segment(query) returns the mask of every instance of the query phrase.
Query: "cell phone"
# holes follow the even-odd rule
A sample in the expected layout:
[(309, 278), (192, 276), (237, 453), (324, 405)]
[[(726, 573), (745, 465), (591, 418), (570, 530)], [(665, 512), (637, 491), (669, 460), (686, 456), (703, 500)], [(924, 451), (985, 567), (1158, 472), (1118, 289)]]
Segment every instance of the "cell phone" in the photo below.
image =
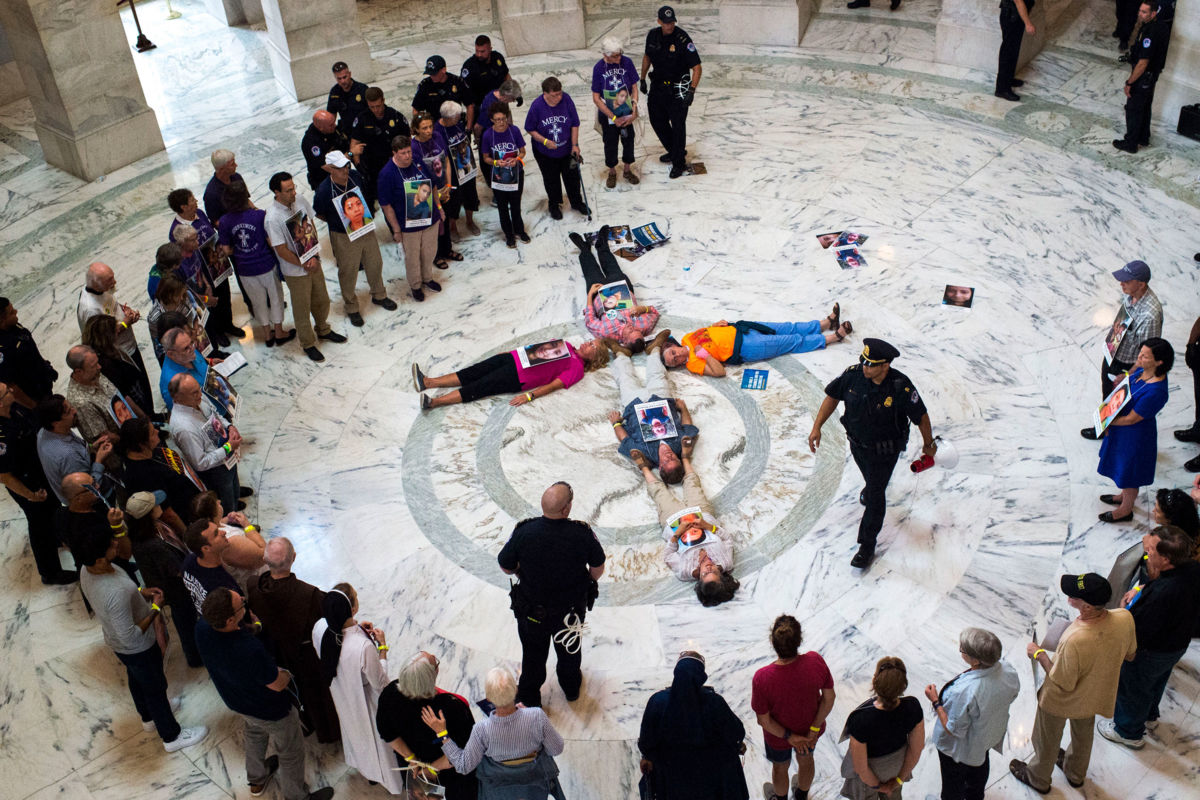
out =
[(479, 706), (486, 716), (490, 716), (495, 710), (495, 705), (490, 701), (485, 698), (475, 702)]

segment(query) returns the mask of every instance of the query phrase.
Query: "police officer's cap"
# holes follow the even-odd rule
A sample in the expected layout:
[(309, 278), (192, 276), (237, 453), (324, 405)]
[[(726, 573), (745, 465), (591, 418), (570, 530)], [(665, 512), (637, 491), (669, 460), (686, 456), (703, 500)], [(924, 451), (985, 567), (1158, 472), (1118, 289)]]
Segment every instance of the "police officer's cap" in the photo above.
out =
[(425, 65), (424, 74), (429, 75), (435, 74), (440, 70), (447, 66), (445, 59), (439, 55), (432, 55), (427, 61)]
[(876, 365), (886, 362), (890, 362), (901, 354), (894, 346), (883, 340), (875, 338), (865, 338), (863, 350), (860, 355), (860, 362), (866, 365)]
[(662, 22), (671, 23), (676, 22), (676, 16), (672, 7), (665, 5), (660, 7), (657, 13), (657, 19)]

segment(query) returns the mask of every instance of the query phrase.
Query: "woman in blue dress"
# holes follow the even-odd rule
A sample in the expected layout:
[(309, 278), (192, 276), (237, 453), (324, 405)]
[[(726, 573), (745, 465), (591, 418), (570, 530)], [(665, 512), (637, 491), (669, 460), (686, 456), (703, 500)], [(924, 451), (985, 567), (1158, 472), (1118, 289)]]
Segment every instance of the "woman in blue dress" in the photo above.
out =
[(1157, 453), (1157, 429), (1155, 416), (1166, 404), (1168, 397), (1167, 375), (1173, 364), (1174, 354), (1172, 346), (1165, 339), (1155, 337), (1144, 340), (1129, 374), (1131, 397), (1123, 412), (1110, 424), (1100, 451), (1098, 472), (1114, 481), (1120, 492), (1100, 496), (1101, 501), (1118, 507), (1099, 515), (1099, 520), (1107, 522), (1123, 522), (1132, 519), (1134, 502), (1140, 488), (1153, 483)]

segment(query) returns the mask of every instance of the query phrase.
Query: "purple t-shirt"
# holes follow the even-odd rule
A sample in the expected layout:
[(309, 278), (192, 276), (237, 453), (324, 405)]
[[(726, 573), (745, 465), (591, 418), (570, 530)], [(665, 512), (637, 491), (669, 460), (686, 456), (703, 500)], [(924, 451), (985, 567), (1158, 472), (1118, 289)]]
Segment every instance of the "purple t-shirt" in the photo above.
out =
[(531, 103), (525, 122), (525, 131), (536, 132), (556, 143), (557, 147), (553, 149), (546, 147), (534, 136), (530, 137), (536, 153), (553, 158), (564, 158), (570, 155), (572, 138), (571, 129), (579, 127), (579, 119), (574, 103), (568, 94), (564, 93), (557, 105), (552, 107), (546, 101), (544, 95), (538, 97)]
[(277, 262), (275, 254), (268, 241), (265, 225), (265, 211), (257, 208), (238, 212), (227, 212), (223, 215), (218, 237), (220, 244), (233, 248), (233, 262), (239, 276), (256, 276), (268, 273), (275, 268)]
[(623, 55), (618, 64), (608, 64), (602, 59), (594, 65), (591, 86), (591, 91), (600, 94), (611, 110), (618, 108), (617, 103), (621, 100), (620, 93), (625, 91), (631, 98), (632, 94), (632, 87), (638, 82), (638, 75), (635, 67), (631, 59)]
[(433, 176), (436, 185), (440, 187), (447, 185), (450, 176), (445, 174), (446, 159), (448, 154), (448, 142), (443, 132), (445, 128), (435, 123), (432, 138), (427, 142), (422, 142), (414, 135), (411, 140), (414, 161), (421, 161), (425, 168), (426, 173)]
[(568, 388), (581, 380), (585, 373), (583, 359), (568, 341), (567, 346), (569, 357), (534, 365), (528, 368), (522, 368), (517, 350), (511, 351), (516, 367), (522, 390), (529, 390), (548, 384), (557, 378), (561, 380), (564, 388)]
[[(504, 133), (497, 133), (493, 127), (488, 129), (482, 134), (481, 145), (482, 151), (487, 153), (495, 160), (499, 160), (516, 155), (520, 149), (525, 147), (526, 143), (519, 129), (510, 125)], [(510, 169), (516, 170), (513, 177), (514, 181), (520, 177), (522, 165), (518, 164)], [(494, 170), (498, 168), (493, 166)]]

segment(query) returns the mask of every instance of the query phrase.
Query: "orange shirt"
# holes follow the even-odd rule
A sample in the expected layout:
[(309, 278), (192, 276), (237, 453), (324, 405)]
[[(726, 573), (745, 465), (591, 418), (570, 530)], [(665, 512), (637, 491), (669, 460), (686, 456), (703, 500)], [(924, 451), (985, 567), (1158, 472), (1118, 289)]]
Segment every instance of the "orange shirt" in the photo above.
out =
[(737, 333), (736, 327), (730, 326), (715, 326), (704, 328), (694, 331), (683, 337), (680, 343), (689, 349), (689, 356), (686, 366), (688, 370), (696, 374), (703, 374), (706, 363), (704, 359), (695, 354), (695, 348), (702, 346), (711, 355), (719, 361), (723, 363), (732, 356)]

